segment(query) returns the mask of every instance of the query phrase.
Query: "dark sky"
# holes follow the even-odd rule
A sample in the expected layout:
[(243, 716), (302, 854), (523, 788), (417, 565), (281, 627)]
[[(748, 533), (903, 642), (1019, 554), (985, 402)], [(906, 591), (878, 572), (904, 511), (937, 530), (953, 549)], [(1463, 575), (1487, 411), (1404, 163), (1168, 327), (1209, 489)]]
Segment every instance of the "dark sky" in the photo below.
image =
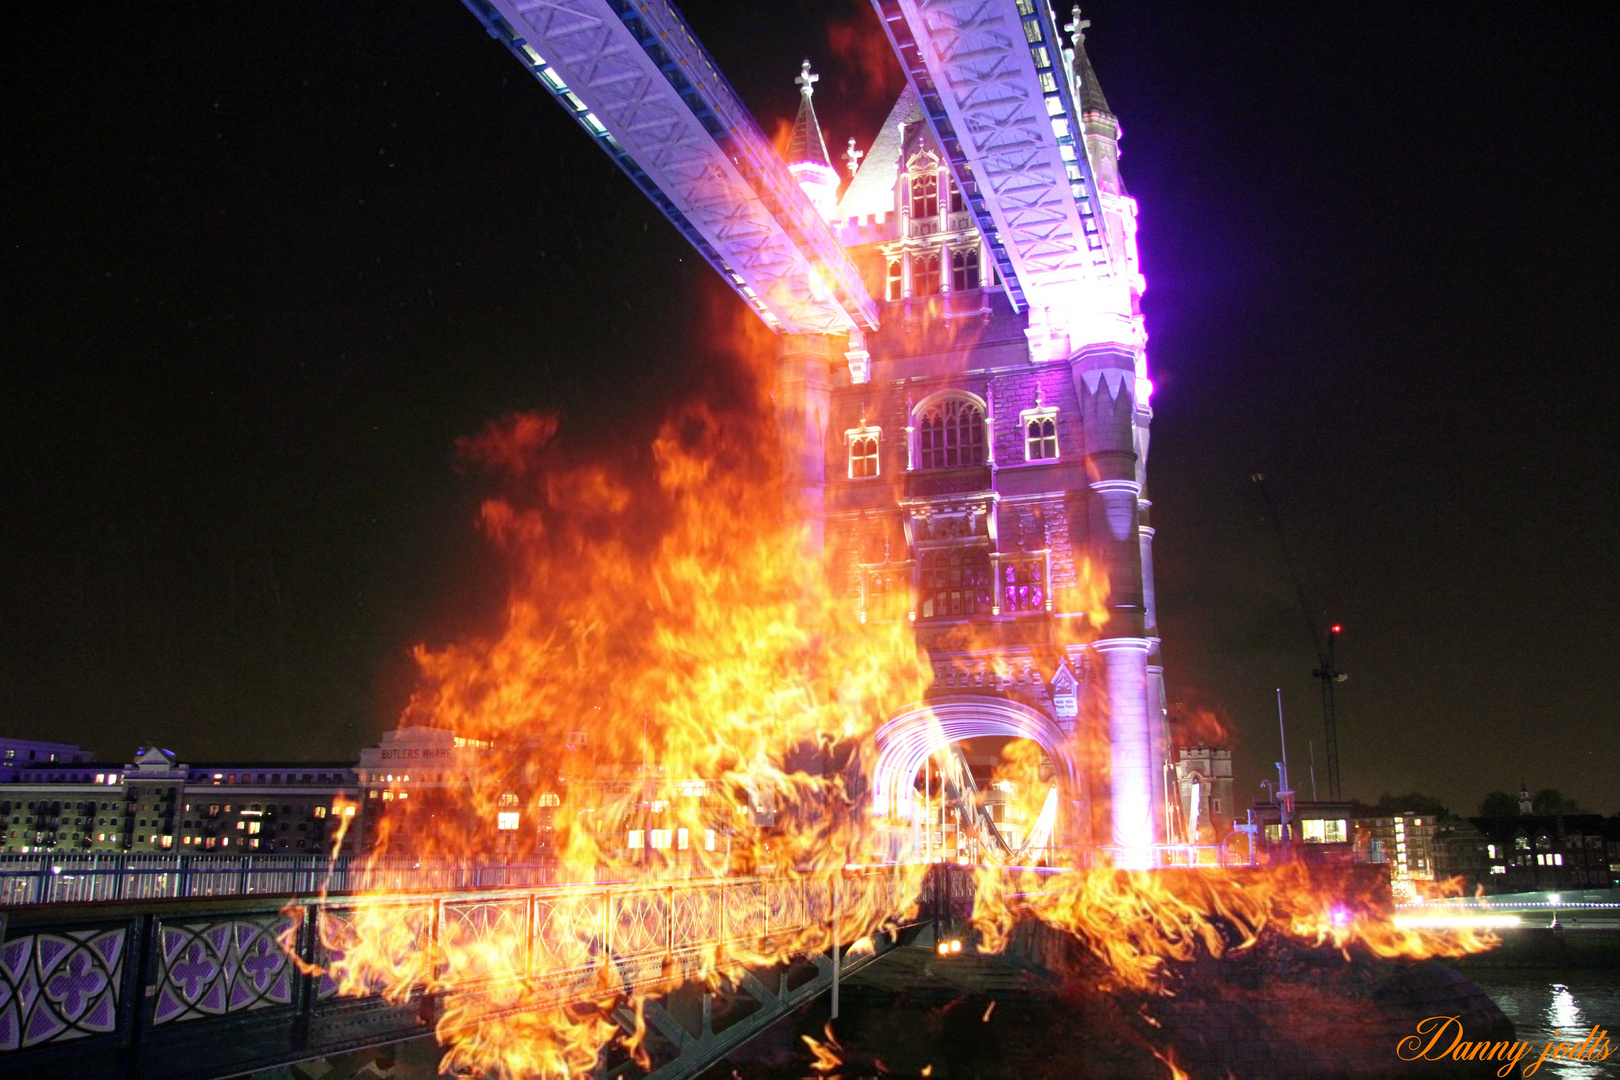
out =
[[(19, 4), (4, 15), (0, 447), (0, 733), (77, 742), (115, 759), (154, 739), (192, 759), (349, 757), (391, 723), (411, 683), (407, 648), (482, 626), (499, 595), (499, 573), (469, 526), (479, 483), (455, 470), (452, 441), (511, 409), (558, 409), (576, 437), (640, 443), (663, 408), (691, 388), (725, 383), (705, 348), (705, 328), (734, 304), (668, 225), (455, 0), (399, 3), (98, 5), (76, 13)], [(1491, 788), (1557, 786), (1604, 813), (1620, 810), (1616, 394), (1616, 6), (1226, 4), (1113, 1), (1089, 7), (1091, 56), (1125, 131), (1123, 169), (1141, 208), (1156, 412), (1151, 466), (1161, 619), (1174, 698), (1225, 708), (1240, 726), (1241, 799), (1277, 758), (1273, 688), (1284, 688), (1296, 772), (1320, 726), (1304, 623), (1248, 475), (1267, 473), (1319, 617), (1344, 623), (1340, 733), (1347, 794), (1424, 789), (1467, 811)], [(869, 142), (893, 88), (861, 58), (876, 24), (856, 0), (759, 4), (700, 0), (684, 11), (766, 129), (792, 111), (801, 56), (826, 73), (817, 98), (832, 143)]]

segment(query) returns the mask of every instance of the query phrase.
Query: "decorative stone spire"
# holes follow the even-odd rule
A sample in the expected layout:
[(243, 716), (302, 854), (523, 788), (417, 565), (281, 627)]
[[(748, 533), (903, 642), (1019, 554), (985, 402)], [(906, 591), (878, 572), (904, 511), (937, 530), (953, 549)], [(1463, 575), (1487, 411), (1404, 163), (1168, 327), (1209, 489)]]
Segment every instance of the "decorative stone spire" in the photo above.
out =
[(1114, 117), (1105, 98), (1084, 47), (1085, 36), (1084, 31), (1091, 25), (1090, 21), (1082, 18), (1080, 6), (1074, 6), (1071, 21), (1063, 29), (1070, 34), (1073, 47), (1073, 66), (1075, 81), (1077, 85), (1077, 106), (1082, 116), (1092, 112)]
[(831, 168), (832, 164), (816, 116), (812, 101), (814, 84), (820, 77), (810, 71), (810, 61), (804, 60), (801, 66), (801, 73), (794, 81), (801, 89), (801, 100), (788, 148), (788, 164), (810, 163), (819, 164)]
[(830, 218), (837, 202), (838, 172), (831, 162), (812, 102), (813, 88), (819, 77), (810, 71), (810, 61), (806, 60), (801, 64), (801, 74), (794, 80), (801, 90), (801, 101), (787, 148), (787, 162), (790, 172), (824, 218)]
[(851, 177), (856, 175), (860, 161), (865, 152), (856, 149), (856, 140), (853, 136), (848, 139), (848, 148), (844, 155)]

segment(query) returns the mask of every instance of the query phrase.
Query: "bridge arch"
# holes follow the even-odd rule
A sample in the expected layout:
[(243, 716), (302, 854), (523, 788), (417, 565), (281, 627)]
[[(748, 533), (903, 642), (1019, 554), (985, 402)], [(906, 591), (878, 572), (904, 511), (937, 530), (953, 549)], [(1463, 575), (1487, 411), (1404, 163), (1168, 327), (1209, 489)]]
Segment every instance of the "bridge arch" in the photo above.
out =
[(931, 699), (905, 707), (881, 726), (874, 735), (876, 756), (871, 789), (872, 811), (880, 820), (902, 818), (917, 821), (914, 779), (929, 756), (955, 743), (979, 737), (1010, 737), (1033, 740), (1046, 752), (1055, 770), (1061, 802), (1072, 806), (1084, 796), (1083, 764), (1076, 760), (1072, 738), (1051, 717), (1032, 707), (1012, 700), (985, 696), (959, 695)]

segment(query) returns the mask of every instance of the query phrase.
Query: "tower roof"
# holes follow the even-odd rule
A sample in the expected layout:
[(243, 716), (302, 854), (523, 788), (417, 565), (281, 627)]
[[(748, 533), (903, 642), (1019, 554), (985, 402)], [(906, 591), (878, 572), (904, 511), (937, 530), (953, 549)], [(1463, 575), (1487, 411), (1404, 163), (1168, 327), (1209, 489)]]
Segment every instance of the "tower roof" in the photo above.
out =
[(813, 163), (833, 167), (812, 103), (813, 85), (820, 77), (810, 72), (810, 62), (806, 59), (802, 64), (800, 76), (795, 80), (801, 87), (801, 102), (789, 142), (786, 161), (790, 164)]
[(916, 92), (908, 82), (865, 156), (838, 207), (837, 214), (841, 217), (875, 215), (879, 217), (894, 208), (893, 191), (899, 174), (902, 145), (902, 124), (920, 122), (924, 118)]
[(1113, 117), (1114, 115), (1109, 107), (1084, 46), (1085, 36), (1084, 31), (1091, 23), (1081, 17), (1081, 9), (1076, 5), (1073, 9), (1072, 20), (1065, 28), (1071, 35), (1074, 54), (1074, 73), (1078, 87), (1077, 104), (1080, 114), (1097, 113)]

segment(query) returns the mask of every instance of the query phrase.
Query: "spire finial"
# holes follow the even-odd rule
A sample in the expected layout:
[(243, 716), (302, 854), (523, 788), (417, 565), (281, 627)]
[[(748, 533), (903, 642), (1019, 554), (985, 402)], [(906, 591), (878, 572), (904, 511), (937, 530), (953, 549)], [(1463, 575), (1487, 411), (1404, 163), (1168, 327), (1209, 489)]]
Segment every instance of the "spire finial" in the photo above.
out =
[(810, 98), (813, 93), (813, 84), (819, 80), (819, 76), (811, 73), (811, 62), (807, 59), (802, 62), (800, 75), (793, 81), (800, 86), (803, 97)]
[(1070, 34), (1073, 46), (1078, 51), (1085, 38), (1084, 32), (1092, 23), (1081, 17), (1081, 8), (1076, 4), (1072, 9), (1072, 18), (1070, 23), (1065, 25), (1063, 29)]
[(850, 175), (854, 176), (857, 172), (860, 159), (864, 156), (864, 152), (856, 149), (856, 139), (852, 136), (848, 141), (848, 148), (844, 155), (847, 162)]

